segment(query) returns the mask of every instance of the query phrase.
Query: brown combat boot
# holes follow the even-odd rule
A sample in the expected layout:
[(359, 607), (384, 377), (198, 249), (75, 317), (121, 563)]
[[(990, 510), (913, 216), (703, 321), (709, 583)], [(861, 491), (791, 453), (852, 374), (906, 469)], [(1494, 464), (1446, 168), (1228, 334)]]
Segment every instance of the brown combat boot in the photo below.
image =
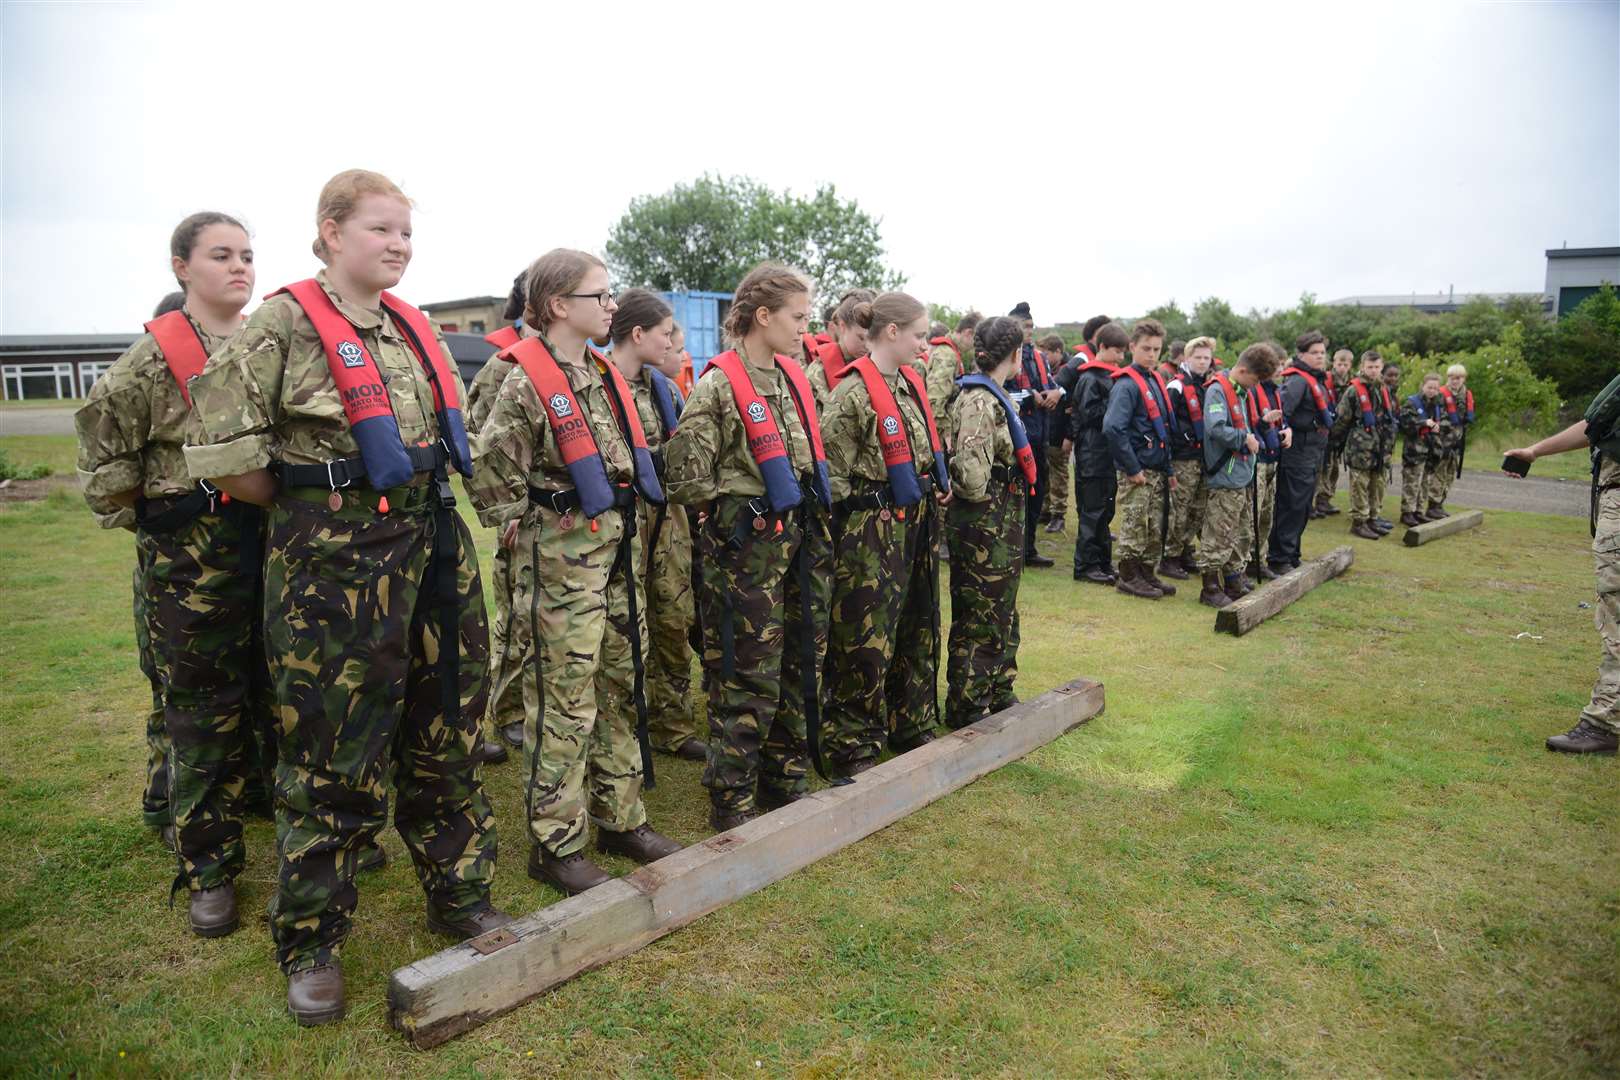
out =
[(1162, 595), (1167, 597), (1176, 595), (1176, 586), (1158, 578), (1149, 564), (1143, 560), (1137, 560), (1138, 569), (1143, 580), (1160, 591)]
[(1402, 525), (1409, 527), (1416, 527), (1424, 523), (1414, 512), (1408, 511), (1402, 513), (1399, 520)]
[(1188, 571), (1180, 564), (1180, 556), (1161, 560), (1156, 569), (1156, 574), (1166, 576), (1176, 580), (1187, 580), (1190, 576)]
[(287, 1002), (289, 1011), (300, 1026), (317, 1026), (343, 1019), (345, 1009), (343, 976), (340, 960), (333, 961), (293, 973), (288, 977)]
[(756, 810), (750, 809), (728, 811), (716, 806), (711, 808), (709, 822), (712, 829), (718, 833), (728, 831), (746, 824), (760, 816)]
[(427, 923), (434, 932), (462, 940), (474, 938), (514, 922), (514, 916), (487, 905), (470, 913), (454, 918), (443, 915), (429, 902), (427, 906)]
[(226, 882), (216, 887), (190, 892), (188, 918), (192, 929), (199, 937), (214, 938), (226, 936), (238, 928), (239, 922), (234, 886), (233, 882)]
[(1564, 753), (1614, 755), (1620, 747), (1620, 737), (1614, 733), (1589, 722), (1583, 718), (1568, 732), (1548, 738), (1545, 744), (1548, 750)]
[(633, 829), (625, 831), (598, 829), (596, 845), (601, 853), (622, 855), (644, 865), (682, 850), (682, 845), (659, 834), (645, 823)]
[(1226, 575), (1223, 579), (1223, 590), (1231, 599), (1237, 600), (1253, 591), (1253, 586), (1241, 572), (1236, 574)]
[(1231, 603), (1231, 599), (1223, 589), (1219, 573), (1212, 571), (1202, 573), (1202, 589), (1198, 598), (1200, 603), (1217, 608), (1222, 608)]
[(1363, 521), (1355, 521), (1349, 531), (1351, 535), (1360, 538), (1372, 540), (1381, 540), (1382, 534), (1371, 528), (1369, 524)]
[(576, 895), (596, 886), (612, 880), (612, 877), (591, 861), (581, 852), (558, 858), (537, 845), (531, 849), (527, 872), (532, 879), (552, 886), (570, 896)]
[(1431, 521), (1438, 521), (1450, 516), (1440, 505), (1436, 505), (1429, 508), (1426, 515), (1427, 519)]
[(1119, 563), (1119, 577), (1115, 585), (1116, 590), (1128, 595), (1153, 600), (1157, 600), (1165, 594), (1143, 575), (1143, 563), (1134, 559), (1121, 559)]
[(707, 758), (707, 743), (695, 737), (689, 737), (673, 749), (659, 751), (683, 760), (699, 762), (705, 762)]

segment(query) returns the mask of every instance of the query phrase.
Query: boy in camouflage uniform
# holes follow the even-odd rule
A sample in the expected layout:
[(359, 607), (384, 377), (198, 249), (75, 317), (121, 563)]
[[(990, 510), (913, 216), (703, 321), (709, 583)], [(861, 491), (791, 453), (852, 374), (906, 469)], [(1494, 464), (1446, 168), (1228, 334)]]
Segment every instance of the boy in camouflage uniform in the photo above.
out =
[[(1047, 497), (1043, 512), (1045, 532), (1062, 534), (1066, 529), (1066, 519), (1071, 480), (1071, 453), (1063, 448), (1061, 432), (1065, 424), (1069, 395), (1066, 390), (1051, 420), (1054, 427), (1046, 447), (1047, 475)], [(1065, 342), (1057, 334), (1049, 334), (1041, 339), (1038, 346), (1046, 358), (1049, 371), (1056, 375), (1065, 363)]]
[(1440, 407), (1439, 389), (1441, 382), (1440, 375), (1431, 373), (1424, 376), (1419, 393), (1410, 396), (1401, 404), (1399, 425), (1404, 437), (1402, 453), (1402, 485), (1400, 522), (1410, 528), (1423, 524), (1429, 471), (1434, 467), (1434, 436), (1439, 424), (1436, 415)]
[(1118, 591), (1150, 600), (1175, 594), (1175, 587), (1153, 575), (1163, 547), (1175, 477), (1172, 471), (1169, 442), (1177, 430), (1174, 414), (1156, 366), (1164, 338), (1164, 327), (1155, 319), (1141, 319), (1131, 330), (1132, 365), (1115, 375), (1102, 428), (1117, 470), (1118, 505), (1120, 518)]
[(1254, 385), (1275, 373), (1277, 356), (1265, 343), (1246, 348), (1232, 369), (1229, 382), (1222, 373), (1214, 373), (1206, 385), (1204, 411), (1205, 437), (1201, 463), (1207, 478), (1208, 496), (1198, 552), (1202, 583), (1199, 601), (1218, 609), (1251, 591), (1242, 571), (1252, 557), (1254, 520), (1252, 507), (1255, 461), (1261, 444), (1254, 431), (1259, 417), (1253, 398)]
[[(1336, 515), (1341, 512), (1332, 502), (1338, 483), (1342, 466), (1343, 447), (1329, 443), (1324, 449), (1315, 498), (1311, 513), (1313, 519)], [(1335, 406), (1344, 389), (1348, 386), (1355, 355), (1350, 349), (1339, 349), (1333, 355), (1330, 368), (1322, 377), (1322, 388), (1331, 408)]]
[[(1004, 407), (994, 391), (978, 385), (962, 388), (948, 404), (944, 425), (954, 450), (949, 463), (953, 497), (946, 511), (946, 536), (950, 552), (952, 617), (948, 641), (946, 725), (956, 730), (1017, 702), (1013, 692), (1019, 634), (1017, 599), (1023, 557), (1025, 494), (1030, 484), (1017, 461), (1013, 431), (1023, 432), (1016, 410)], [(1019, 323), (1005, 316), (979, 322), (975, 332), (976, 369), (999, 387), (1017, 370), (1023, 334)]]
[(1381, 378), (1383, 363), (1380, 353), (1370, 350), (1362, 354), (1360, 372), (1339, 400), (1332, 435), (1343, 440), (1345, 447), (1345, 462), (1350, 471), (1350, 510), (1352, 518), (1351, 535), (1370, 540), (1380, 540), (1384, 533), (1374, 528), (1372, 522), (1383, 500), (1386, 447), (1385, 430), (1393, 410), (1389, 393)]
[(1438, 424), (1433, 436), (1434, 461), (1426, 479), (1422, 516), (1431, 521), (1448, 517), (1442, 506), (1460, 470), (1468, 427), (1473, 421), (1472, 398), (1466, 387), (1467, 370), (1462, 364), (1455, 364), (1447, 369), (1445, 388), (1439, 392), (1443, 406), (1437, 414)]
[[(936, 439), (924, 381), (920, 397), (909, 373), (901, 371), (926, 338), (926, 308), (904, 293), (887, 293), (857, 308), (855, 318), (865, 331), (870, 352), (834, 391), (822, 423), (837, 524), (826, 667), (827, 753), (836, 775), (853, 776), (876, 764), (885, 746), (900, 754), (932, 741), (937, 723), (938, 609), (938, 537), (941, 516), (935, 500), (946, 498), (943, 475), (935, 476), (932, 446)], [(901, 434), (912, 461), (895, 466), (912, 472), (921, 501), (901, 503), (887, 470), (883, 446)], [(893, 433), (884, 428), (866, 378), (881, 379), (898, 411), (899, 426)]]
[(1177, 436), (1172, 445), (1172, 467), (1176, 482), (1172, 500), (1169, 527), (1165, 541), (1165, 555), (1157, 572), (1181, 581), (1201, 570), (1194, 550), (1201, 532), (1207, 502), (1203, 440), (1198, 433), (1207, 426), (1202, 414), (1202, 403), (1214, 354), (1215, 340), (1208, 337), (1196, 337), (1185, 345), (1175, 378), (1167, 384), (1170, 401), (1176, 412)]

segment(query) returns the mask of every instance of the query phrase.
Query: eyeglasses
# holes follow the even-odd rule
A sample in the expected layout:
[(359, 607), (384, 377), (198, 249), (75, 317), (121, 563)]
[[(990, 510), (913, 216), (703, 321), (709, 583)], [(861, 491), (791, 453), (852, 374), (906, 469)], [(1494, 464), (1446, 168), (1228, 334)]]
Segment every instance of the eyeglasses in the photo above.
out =
[(614, 293), (607, 291), (593, 293), (583, 293), (565, 294), (566, 298), (586, 298), (595, 299), (604, 310), (616, 299)]

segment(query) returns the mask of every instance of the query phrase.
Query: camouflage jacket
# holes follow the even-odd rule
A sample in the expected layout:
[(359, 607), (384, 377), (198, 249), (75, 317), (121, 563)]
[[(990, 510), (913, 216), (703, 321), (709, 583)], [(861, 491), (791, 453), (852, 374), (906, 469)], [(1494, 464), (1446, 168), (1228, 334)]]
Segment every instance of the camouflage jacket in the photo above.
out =
[(1393, 447), (1393, 418), (1384, 409), (1383, 396), (1378, 385), (1369, 386), (1368, 390), (1374, 416), (1374, 428), (1370, 430), (1365, 426), (1358, 396), (1353, 385), (1347, 388), (1339, 402), (1332, 434), (1333, 441), (1343, 441), (1345, 448), (1345, 463), (1349, 468), (1364, 471), (1383, 468)]
[[(1430, 432), (1425, 434), (1423, 414), (1409, 397), (1401, 400), (1399, 415), (1399, 428), (1404, 437), (1402, 457), (1404, 462), (1416, 462), (1428, 460), (1435, 456), (1434, 433)], [(1431, 418), (1437, 410), (1443, 413), (1443, 402), (1437, 397), (1426, 405)]]
[[(747, 445), (743, 425), (729, 381), (722, 372), (706, 368), (696, 384), (684, 410), (678, 430), (665, 446), (666, 468), (666, 494), (672, 502), (703, 507), (722, 494), (753, 497), (766, 493), (763, 478)], [(751, 364), (747, 369), (753, 386), (772, 416), (787, 445), (795, 475), (804, 476), (814, 464), (812, 450), (784, 376), (776, 366), (763, 370)]]
[[(212, 356), (204, 372), (191, 386), (198, 427), (185, 448), (186, 463), (193, 477), (236, 476), (274, 463), (319, 464), (358, 453), (320, 338), (293, 297), (282, 293), (261, 305), (238, 334)], [(323, 269), (316, 278), (358, 334), (378, 365), (403, 442), (407, 445), (433, 444), (439, 440), (432, 387), (423, 367), (401, 331), (378, 309), (361, 309), (336, 295)], [(449, 364), (459, 398), (466, 395), (454, 363)], [(451, 355), (436, 327), (434, 333), (445, 356)]]
[(984, 502), (992, 496), (996, 483), (991, 476), (994, 466), (1017, 471), (1015, 451), (1004, 411), (994, 395), (984, 389), (957, 393), (947, 407), (943, 425), (954, 447), (949, 469), (955, 498), (969, 502)]
[[(959, 375), (974, 372), (975, 368), (970, 342), (963, 350), (959, 358), (956, 350), (946, 345), (933, 346), (929, 354), (925, 376), (931, 405), (938, 420), (942, 422), (949, 401), (955, 390), (955, 380)], [(962, 343), (953, 334), (959, 347)]]
[(490, 414), (506, 376), (516, 365), (510, 361), (498, 359), (498, 354), (492, 354), (479, 371), (469, 388), (464, 416), (469, 435), (476, 435)]
[[(1439, 427), (1433, 437), (1436, 452), (1442, 454), (1453, 453), (1460, 449), (1464, 441), (1467, 427), (1464, 417), (1459, 416), (1459, 422), (1454, 424), (1450, 419), (1443, 396), (1437, 396), (1437, 404), (1436, 417), (1439, 422)], [(1463, 392), (1455, 395), (1458, 413), (1463, 413), (1465, 397)]]
[[(153, 336), (144, 333), (94, 384), (87, 400), (74, 417), (79, 440), (78, 469), (83, 495), (103, 528), (129, 527), (134, 524), (134, 512), (113, 502), (111, 496), (134, 490), (147, 499), (183, 495), (196, 486), (187, 469), (184, 448), (194, 423), (193, 415)], [(229, 339), (209, 334), (192, 319), (205, 349), (212, 355)]]
[[(828, 458), (832, 495), (835, 502), (849, 497), (855, 487), (870, 491), (872, 485), (886, 485), (888, 476), (878, 438), (878, 419), (863, 379), (852, 370), (834, 390), (822, 422), (823, 440)], [(918, 473), (924, 476), (932, 471), (932, 450), (926, 420), (908, 382), (898, 372), (884, 378), (894, 396), (905, 427), (905, 432)], [(861, 485), (862, 479), (872, 484)]]
[[(546, 490), (567, 490), (575, 487), (559, 450), (547, 413), (531, 378), (516, 365), (503, 382), (495, 402), (476, 442), (474, 475), (466, 487), (482, 524), (497, 527), (523, 515), (528, 507), (530, 486)], [(626, 483), (634, 479), (633, 457), (614, 413), (598, 362), (591, 360), (583, 365), (558, 361), (581, 411), (588, 421), (610, 483)]]

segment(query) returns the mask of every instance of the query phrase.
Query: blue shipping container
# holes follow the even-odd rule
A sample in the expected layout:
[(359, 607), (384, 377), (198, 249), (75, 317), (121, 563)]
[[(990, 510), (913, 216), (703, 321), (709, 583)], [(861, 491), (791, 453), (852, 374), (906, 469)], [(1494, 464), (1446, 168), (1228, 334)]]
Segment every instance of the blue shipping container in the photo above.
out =
[(708, 361), (722, 351), (721, 324), (725, 310), (729, 307), (733, 294), (709, 291), (661, 292), (673, 311), (675, 321), (680, 324), (685, 332), (685, 347), (693, 359), (695, 374), (700, 374)]

